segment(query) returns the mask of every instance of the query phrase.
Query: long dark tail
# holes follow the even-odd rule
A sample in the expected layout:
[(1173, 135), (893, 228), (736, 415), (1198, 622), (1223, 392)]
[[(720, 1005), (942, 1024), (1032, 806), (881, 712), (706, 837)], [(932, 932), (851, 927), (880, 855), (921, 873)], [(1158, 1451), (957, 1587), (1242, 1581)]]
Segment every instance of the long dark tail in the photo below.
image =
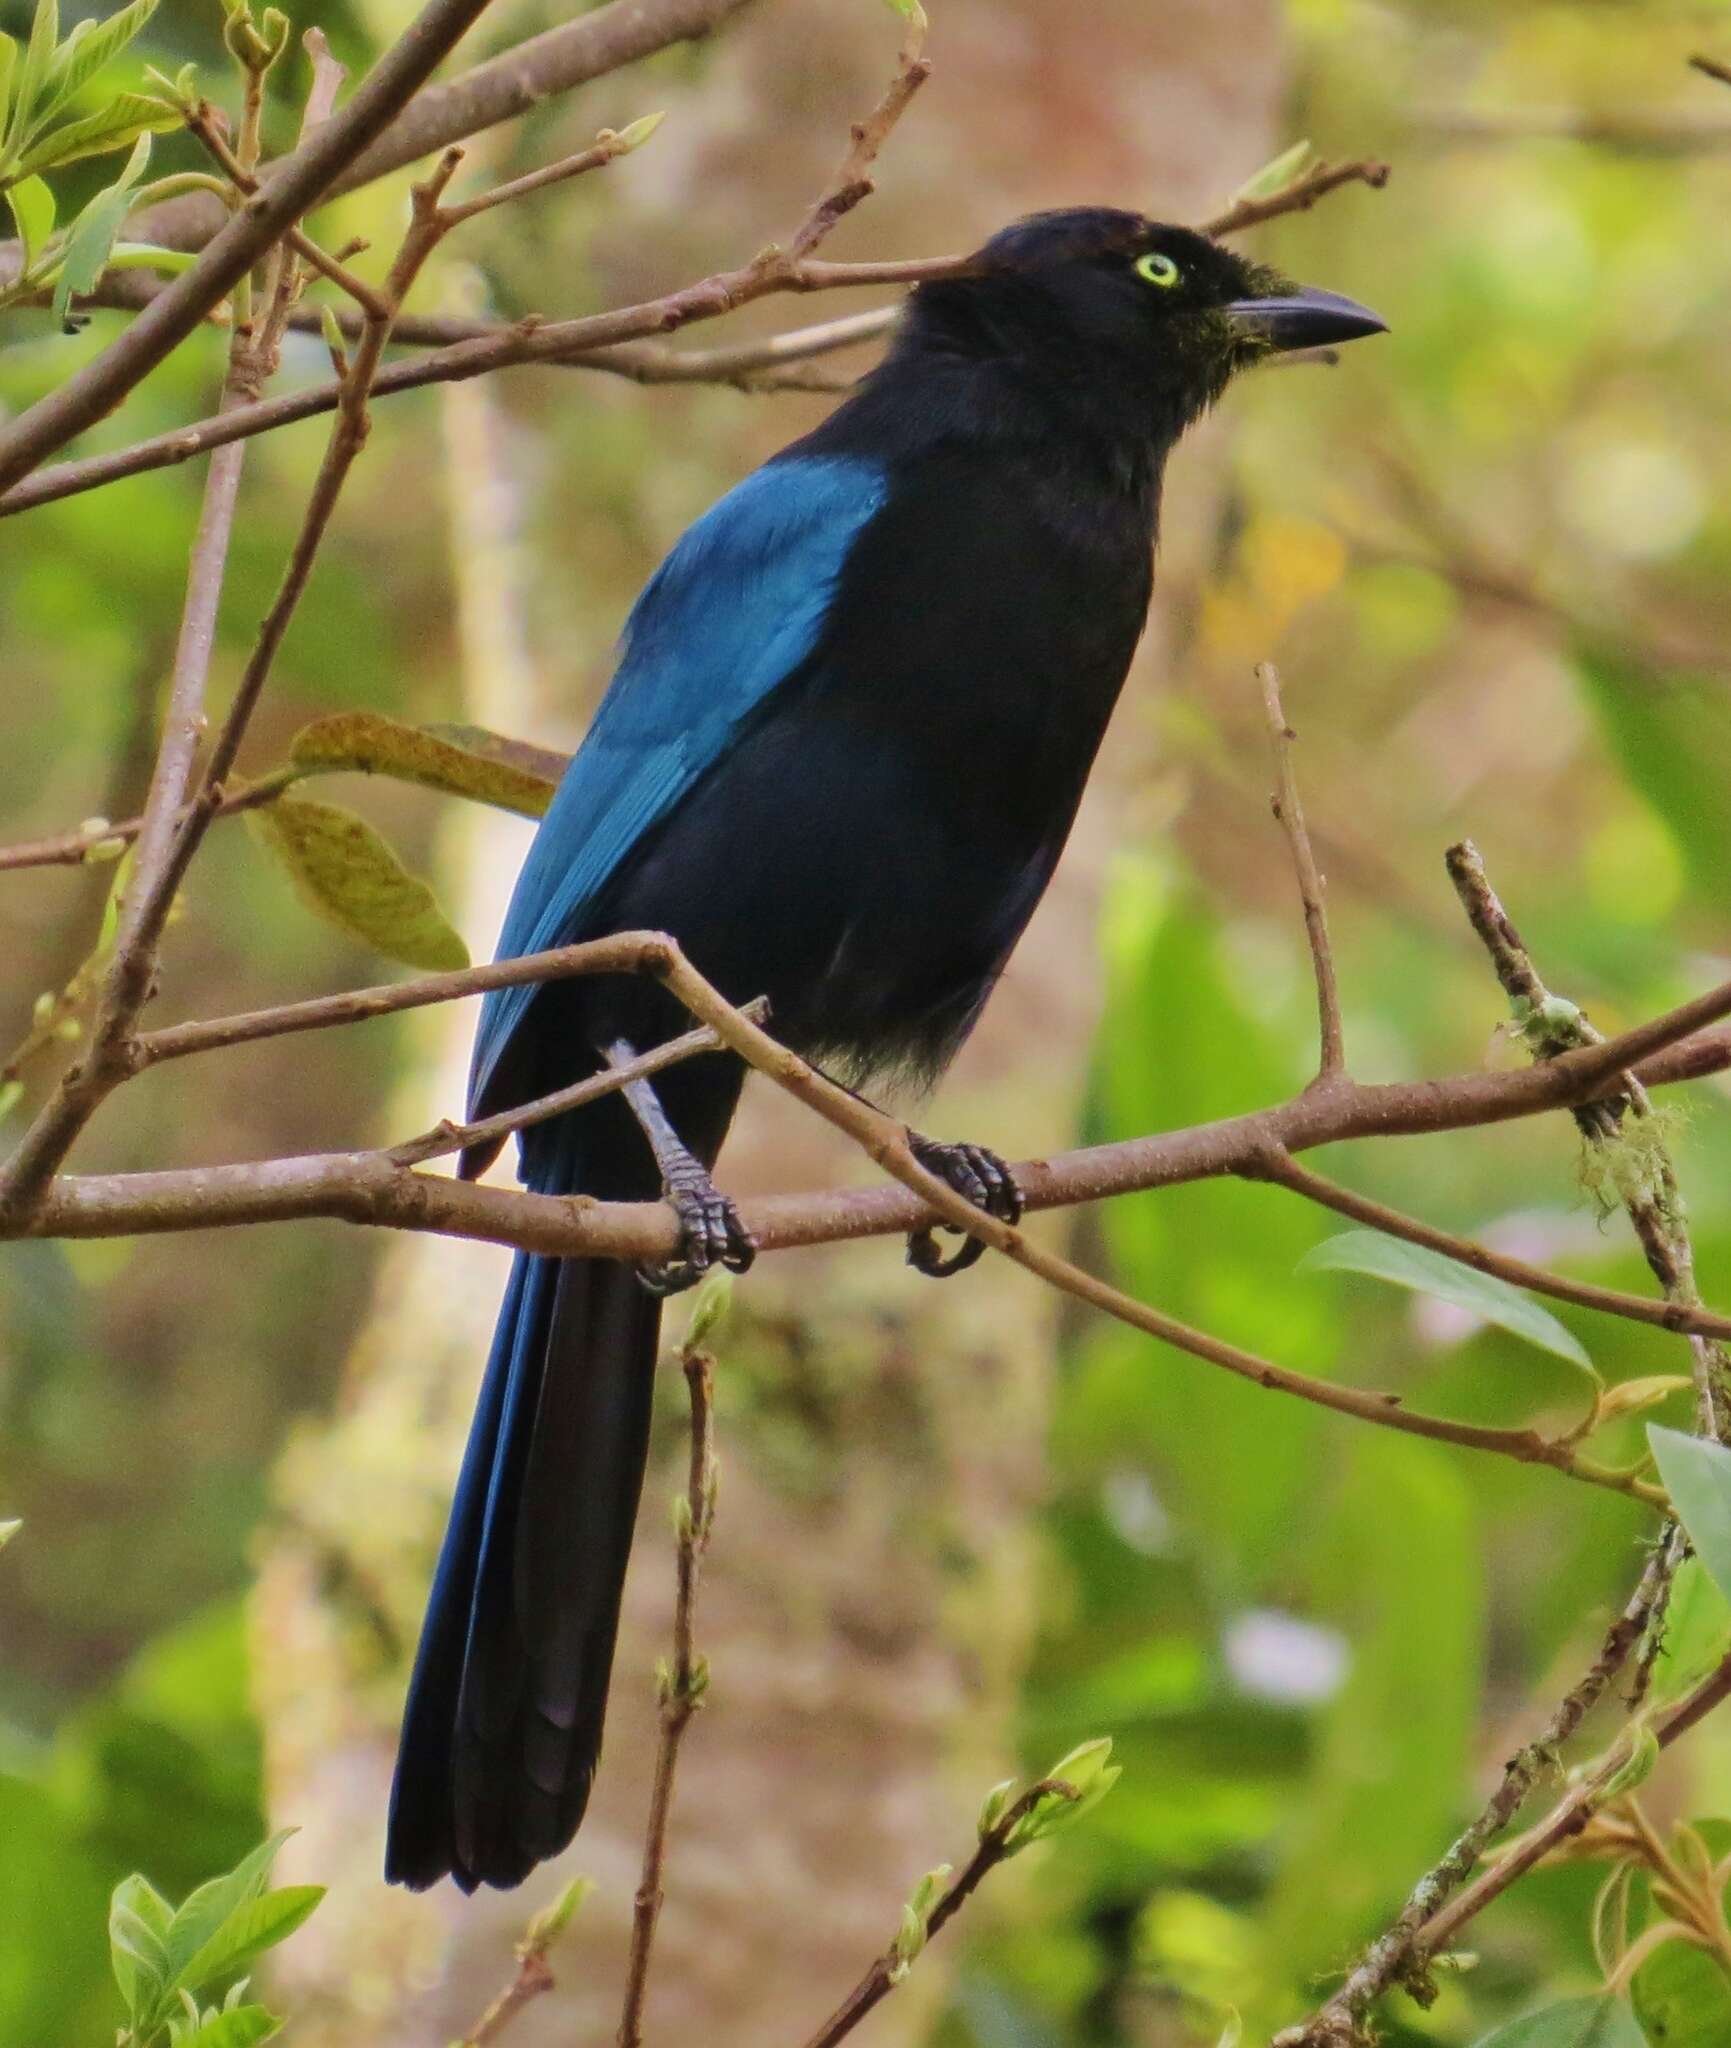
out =
[[(385, 1877), (421, 1889), (449, 1873), (466, 1892), (483, 1883), (509, 1888), (569, 1843), (584, 1813), (599, 1753), (621, 1596), (647, 1451), (660, 1308), (628, 1268), (607, 1261), (554, 1259), (518, 1254), (505, 1296), (430, 1598), (407, 1702), (390, 1808)], [(594, 1138), (571, 1118), (551, 1126), (525, 1159), (525, 1181), (538, 1192), (575, 1193), (586, 1181), (580, 1150)]]

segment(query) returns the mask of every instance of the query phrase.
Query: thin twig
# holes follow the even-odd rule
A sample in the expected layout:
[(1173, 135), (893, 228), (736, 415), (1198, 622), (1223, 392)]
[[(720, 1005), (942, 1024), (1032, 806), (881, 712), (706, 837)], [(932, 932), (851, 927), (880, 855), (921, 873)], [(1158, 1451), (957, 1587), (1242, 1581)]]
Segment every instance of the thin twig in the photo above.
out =
[[(0, 872), (51, 865), (81, 865), (135, 841), (144, 825), (142, 816), (120, 821), (97, 818), (76, 830), (0, 849)], [(232, 780), (217, 808), (216, 815), (226, 816), (257, 808), (275, 801), (297, 777), (297, 771), (279, 771), (243, 786)], [(188, 815), (184, 806), (179, 818)]]
[(908, 15), (908, 25), (895, 73), (876, 107), (866, 119), (853, 125), (849, 148), (825, 190), (809, 210), (791, 240), (788, 253), (795, 263), (803, 262), (846, 214), (874, 191), (871, 169), (882, 147), (911, 100), (931, 71), (923, 52), (927, 26), (925, 14), (916, 1)]
[(1554, 1709), (1542, 1731), (1507, 1761), (1495, 1793), (1437, 1864), (1415, 1885), (1398, 1919), (1366, 1952), (1341, 1988), (1310, 2021), (1280, 2033), (1273, 2048), (1332, 2048), (1355, 2041), (1362, 2017), (1376, 2000), (1397, 1983), (1405, 1986), (1425, 2006), (1435, 1997), (1423, 1961), (1414, 1962), (1421, 1930), (1470, 1876), (1489, 1842), (1506, 1827), (1544, 1775), (1559, 1768), (1559, 1755), (1623, 1667), (1669, 1582), (1664, 1542), (1653, 1547), (1633, 1594), (1610, 1628), (1592, 1664)]
[(664, 1898), (668, 1832), (679, 1753), (686, 1730), (705, 1698), (709, 1677), (707, 1663), (694, 1649), (695, 1600), (702, 1561), (712, 1533), (718, 1478), (713, 1425), (713, 1358), (689, 1338), (682, 1351), (682, 1367), (689, 1391), (691, 1413), (688, 1482), (685, 1494), (675, 1498), (676, 1588), (672, 1659), (658, 1670), (659, 1735), (640, 1881), (636, 1894), (621, 2021), (617, 2037), (619, 2048), (641, 2048), (643, 2012), (658, 1920)]
[[(1619, 1743), (1595, 1771), (1561, 1801), (1548, 1817), (1475, 1881), (1424, 1923), (1420, 1931), (1420, 1946), (1427, 1956), (1442, 1952), (1459, 1931), (1530, 1869), (1584, 1826), (1629, 1757), (1627, 1747)], [(1680, 1703), (1649, 1725), (1661, 1751), (1669, 1747), (1731, 1696), (1731, 1658), (1727, 1658)]]
[(1273, 812), (1286, 834), (1297, 879), (1313, 969), (1319, 1016), (1319, 1067), (1314, 1085), (1329, 1085), (1345, 1072), (1344, 1045), (1337, 977), (1327, 925), (1323, 880), (1308, 834), (1292, 761), (1292, 746), (1297, 736), (1287, 721), (1281, 698), (1279, 675), (1273, 664), (1265, 662), (1256, 668), (1269, 729), (1276, 776)]
[(1731, 1318), (1679, 1302), (1652, 1298), (1606, 1288), (1555, 1273), (1424, 1222), (1346, 1188), (1283, 1155), (1268, 1162), (1257, 1175), (1380, 1233), (1418, 1245), (1518, 1287), (1578, 1306), (1679, 1332), (1731, 1339)]
[[(960, 1873), (953, 1878), (926, 1918), (924, 1931), (927, 1941), (943, 1930), (994, 1869), (1015, 1853), (1011, 1840), (1020, 1824), (1043, 1802), (1055, 1796), (1075, 1799), (1076, 1789), (1059, 1779), (1044, 1779), (1031, 1786), (1011, 1804), (995, 1824), (981, 1833), (974, 1854)], [(893, 1946), (877, 1956), (841, 2004), (807, 2041), (806, 2048), (835, 2048), (906, 1977), (906, 1966)]]
[(503, 183), (467, 201), (444, 207), (446, 226), (455, 226), (493, 208), (600, 168), (629, 152), (650, 133), (657, 115), (646, 129), (641, 127), (635, 139), (629, 131), (602, 130), (595, 143), (552, 164)]
[[(616, 0), (518, 43), (443, 84), (419, 91), (374, 143), (336, 177), (327, 196), (335, 198), (413, 164), (485, 130), (527, 114), (550, 99), (683, 42), (705, 39), (745, 4), (747, 0)], [(178, 248), (199, 248), (221, 225), (221, 214), (209, 205), (175, 200), (152, 210), (138, 221), (139, 238)], [(272, 162), (266, 172), (274, 179), (282, 166)]]
[(538, 953), (226, 1017), (181, 1024), (138, 1036), (132, 1050), (139, 1069), (166, 1061), (279, 1036), (334, 1027), (497, 990), (591, 974), (651, 972), (667, 941), (655, 933), (627, 932)]
[[(1542, 1735), (1510, 1761), (1496, 1794), (1472, 1825), (1415, 1889), (1399, 1919), (1372, 1947), (1341, 1989), (1311, 2021), (1280, 2036), (1275, 2048), (1335, 2048), (1361, 2039), (1363, 2017), (1377, 1997), (1399, 1982), (1426, 2005), (1435, 1994), (1426, 1967), (1449, 1932), (1471, 1915), (1446, 1903), (1469, 1876), (1488, 1842), (1501, 1831), (1643, 1635), (1647, 1641), (1637, 1668), (1633, 1700), (1643, 1698), (1657, 1647), (1658, 1625), (1685, 1548), (1679, 1529), (1668, 1524), (1653, 1548), (1639, 1585), (1585, 1679), (1560, 1703)], [(1469, 841), (1450, 848), (1446, 864), (1463, 906), (1485, 946), (1528, 1048), (1540, 1063), (1605, 1045), (1603, 1038), (1576, 1007), (1549, 991)], [(1672, 1313), (1686, 1312), (1702, 1432), (1715, 1434), (1716, 1395), (1725, 1382), (1725, 1356), (1716, 1339), (1725, 1332), (1697, 1326), (1692, 1253), (1670, 1157), (1661, 1143), (1640, 1177), (1622, 1181), (1618, 1191)], [(1272, 1164), (1269, 1177), (1356, 1219), (1491, 1271), (1490, 1255), (1345, 1192), (1291, 1162)], [(1624, 1074), (1615, 1097), (1576, 1107), (1576, 1119), (1589, 1146), (1621, 1143), (1623, 1119), (1649, 1117), (1651, 1107), (1641, 1082)], [(1536, 1860), (1521, 1843), (1463, 1897), (1478, 1911)], [(1533, 1285), (1533, 1268), (1504, 1274), (1518, 1285)], [(1547, 1826), (1536, 1831), (1544, 1854), (1558, 1839)], [(1544, 1276), (1546, 1292), (1558, 1293), (1553, 1276)], [(1582, 1299), (1572, 1282), (1564, 1298)], [(1584, 1825), (1590, 1804), (1573, 1824)]]
[(1661, 1505), (1667, 1496), (1631, 1472), (1614, 1470), (1583, 1458), (1573, 1440), (1547, 1438), (1535, 1429), (1497, 1429), (1408, 1412), (1399, 1397), (1344, 1387), (1275, 1364), (1156, 1310), (1029, 1240), (1019, 1228), (982, 1213), (919, 1161), (907, 1127), (836, 1084), (731, 1006), (677, 950), (662, 978), (694, 1018), (709, 1024), (741, 1058), (855, 1141), (876, 1164), (927, 1203), (944, 1221), (998, 1250), (1061, 1291), (1175, 1347), (1257, 1385), (1393, 1430), (1552, 1467), (1584, 1482)]
[[(205, 699), (244, 459), (244, 442), (217, 449), (211, 460), (190, 557), (187, 586), (161, 739), (132, 855), (132, 869), (120, 910), (114, 948), (83, 1057), (68, 1068), (0, 1173), (0, 1214), (23, 1214), (37, 1204), (92, 1114), (129, 1072), (128, 1047), (135, 1023), (155, 987), (157, 950), (179, 884), (174, 854), (206, 723)], [(263, 336), (255, 330), (249, 300), (238, 307), (218, 413), (237, 411), (256, 401), (275, 364), (277, 335), (268, 317)], [(243, 148), (255, 147), (259, 110), (256, 96), (250, 92)]]
[[(645, 382), (692, 381), (734, 383), (754, 370), (856, 344), (893, 325), (896, 307), (730, 350), (702, 363), (656, 346), (651, 338), (725, 314), (769, 293), (913, 283), (963, 272), (968, 259), (954, 256), (882, 263), (838, 264), (793, 260), (774, 250), (754, 262), (707, 278), (653, 301), (603, 314), (555, 322), (534, 314), (516, 322), (466, 324), (460, 337), (422, 356), (384, 368), (374, 382), (375, 397), (531, 364), (601, 368)], [(0, 493), (0, 518), (129, 476), (177, 464), (225, 440), (267, 432), (332, 410), (340, 400), (340, 380), (286, 394), (231, 418), (200, 421), (111, 453), (58, 464)], [(1385, 165), (1339, 166), (1320, 184), (1314, 170), (1267, 199), (1235, 205), (1204, 225), (1203, 232), (1225, 235), (1305, 207), (1350, 179), (1380, 185)]]
[(550, 1906), (535, 1915), (515, 1950), (517, 1967), (509, 1981), (454, 2048), (488, 2048), (527, 2005), (554, 1987), (555, 1980), (547, 1958), (594, 1885), (588, 1878), (570, 1880)]
[[(1526, 1043), (1540, 1061), (1582, 1047), (1602, 1047), (1603, 1037), (1576, 1006), (1554, 997), (1539, 975), (1516, 928), (1490, 884), (1476, 847), (1463, 841), (1448, 851), (1447, 869), (1472, 923), (1486, 946)], [(1692, 1243), (1669, 1149), (1648, 1125), (1639, 1172), (1615, 1176), (1617, 1196), (1667, 1300), (1690, 1309), (1700, 1307)], [(1692, 1332), (1688, 1338), (1702, 1433), (1723, 1441), (1731, 1436), (1731, 1357), (1714, 1337)], [(1575, 1118), (1589, 1147), (1607, 1149), (1625, 1144), (1624, 1119), (1640, 1124), (1651, 1119), (1651, 1106), (1642, 1082), (1628, 1075), (1614, 1098), (1577, 1108)]]
[(555, 1977), (544, 1956), (520, 1950), (514, 1975), (458, 2043), (456, 2048), (488, 2048), (526, 2006), (555, 1987)]
[[(297, 227), (289, 227), (282, 238), (308, 264), (353, 299), (365, 315), (380, 317), (385, 309), (381, 297), (372, 286), (356, 276)], [(259, 182), (229, 149), (220, 128), (216, 111), (207, 101), (199, 100), (186, 110), (186, 128), (198, 140), (244, 198), (259, 191)]]
[[(594, 1102), (638, 1079), (648, 1079), (673, 1066), (721, 1048), (721, 1042), (710, 1028), (704, 1025), (619, 1064), (529, 1102), (472, 1123), (460, 1124), (445, 1120), (426, 1133), (390, 1148), (389, 1157), (397, 1164), (413, 1167), (449, 1153), (490, 1146), (514, 1133)], [(760, 1018), (768, 1014), (767, 1000), (760, 998), (742, 1007), (745, 1014)]]
[(0, 429), (0, 492), (11, 486), (66, 442), (105, 416), (238, 286), (258, 261), (387, 127), (450, 50), (485, 11), (489, 0), (429, 0), (422, 12), (384, 53), (347, 104), (316, 128), (216, 234), (190, 269), (173, 281), (115, 341), (46, 396)]
[(1202, 231), (1219, 239), (1284, 215), (1311, 209), (1322, 197), (1350, 183), (1361, 183), (1379, 191), (1387, 182), (1391, 167), (1385, 162), (1365, 159), (1334, 165), (1319, 161), (1277, 192), (1258, 198), (1236, 200), (1207, 223)]

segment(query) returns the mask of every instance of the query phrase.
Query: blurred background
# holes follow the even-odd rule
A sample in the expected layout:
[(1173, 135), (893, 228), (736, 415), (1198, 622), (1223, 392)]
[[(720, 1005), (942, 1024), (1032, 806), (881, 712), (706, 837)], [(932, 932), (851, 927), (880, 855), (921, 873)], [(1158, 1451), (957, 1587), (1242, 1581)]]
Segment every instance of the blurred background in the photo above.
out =
[[(834, 256), (957, 250), (1029, 208), (1103, 200), (1198, 220), (1288, 143), (1391, 160), (1393, 179), (1256, 232), (1254, 254), (1374, 304), (1394, 331), (1340, 363), (1247, 377), (1171, 467), (1156, 612), (1066, 865), (978, 1035), (922, 1123), (1021, 1154), (1259, 1107), (1303, 1083), (1313, 1055), (1312, 997), (1251, 668), (1278, 661), (1331, 901), (1354, 1070), (1379, 1080), (1506, 1062), (1499, 995), (1442, 874), (1444, 845), (1470, 832), (1549, 980), (1613, 1030), (1729, 972), (1731, 92), (1684, 68), (1698, 47), (1731, 59), (1731, 14), (1719, 6), (1300, 0), (934, 0), (933, 73)], [(723, 1494), (699, 1633), (715, 1686), (685, 1751), (652, 2027), (724, 2043), (803, 2038), (882, 1944), (920, 1871), (965, 1856), (985, 1787), (1109, 1733), (1125, 1778), (1089, 1826), (1005, 1870), (872, 2025), (874, 2041), (970, 2048), (1212, 2045), (1235, 2006), (1251, 2039), (1314, 2004), (1584, 1664), (1637, 1572), (1647, 1520), (1625, 1500), (1300, 1408), (1068, 1310), (997, 1267), (924, 1291), (888, 1243), (764, 1260), (720, 1340)], [(377, 1881), (385, 1787), (408, 1658), (505, 1263), (493, 1250), (320, 1226), (8, 1249), (0, 1308), (0, 1514), (25, 1520), (0, 1569), (0, 2044), (108, 2039), (107, 1890), (138, 1867), (175, 1898), (279, 1824), (300, 1827), (281, 1868), (333, 1890), (271, 1977), (308, 2048), (450, 2039), (509, 1976), (511, 1943), (561, 1872), (506, 1898), (404, 1897)], [(833, 398), (635, 385), (570, 368), (388, 398), (252, 734), (248, 766), (268, 768), (307, 719), (342, 708), (483, 724), (566, 748), (582, 733), (629, 598), (690, 517)], [(757, 0), (719, 36), (585, 88), (472, 145), (470, 171), (510, 175), (660, 106), (665, 127), (630, 160), (465, 229), (422, 283), (422, 310), (575, 313), (672, 287), (787, 231), (889, 72), (897, 24), (874, 0)], [(144, 789), (201, 479), (194, 468), (144, 477), (7, 522), (0, 545), (0, 816), (7, 841), (134, 811)], [(1570, 1367), (1425, 1300), (1296, 1264), (1337, 1226), (1277, 1190), (1216, 1184), (1151, 1194), (1041, 1225), (1145, 1299), (1277, 1358), (1474, 1420), (1561, 1422), (1583, 1399)], [(148, 1076), (107, 1108), (76, 1163), (134, 1169), (383, 1142), (458, 1109), (471, 1016), (462, 1009), (222, 1053)], [(563, 1867), (600, 1881), (558, 1961), (559, 1989), (514, 2024), (523, 2047), (610, 2032), (645, 1805), (684, 1401), (668, 1375), (596, 1807)], [(1625, 1228), (1582, 1193), (1572, 1127), (1562, 1120), (1337, 1150), (1326, 1170), (1433, 1221), (1618, 1287), (1645, 1284)], [(167, 946), (162, 1022), (376, 981), (394, 970), (307, 913), (244, 824), (214, 831)], [(1390, 2041), (1462, 2043), (1539, 1992), (1592, 1988), (1587, 1867), (1528, 1881), (1475, 1928), (1478, 1971), (1389, 2019)], [(529, 827), (358, 778), (331, 788), (384, 830), (484, 958)], [(0, 876), (1, 1060), (90, 949), (110, 869)], [(279, 570), (324, 438), (315, 423), (252, 444), (215, 674), (231, 681)], [(1713, 1082), (1691, 1090), (1678, 1148), (1707, 1298), (1731, 1293), (1731, 1114)], [(754, 1102), (725, 1163), (733, 1187), (814, 1187), (862, 1169), (776, 1103)], [(111, 314), (71, 341), (33, 312), (0, 319), (0, 409), (30, 403), (115, 331)], [(185, 347), (90, 444), (129, 440), (211, 410), (222, 341)], [(1731, 1813), (1731, 1726), (1704, 1728), (1655, 1784), (1659, 1812)], [(213, 4), (166, 0), (139, 49), (224, 91)], [(1608, 1379), (1688, 1369), (1676, 1338), (1563, 1311)], [(410, 17), (409, 0), (302, 0), (356, 69)], [(400, 177), (330, 209), (323, 235), (391, 241), (405, 208)], [(499, 0), (464, 63), (562, 18), (545, 0)], [(853, 308), (772, 302), (691, 346)], [(291, 140), (300, 58), (278, 83), (272, 146)], [(26, 1060), (10, 1138), (58, 1054)], [(325, 373), (303, 340), (283, 384)]]

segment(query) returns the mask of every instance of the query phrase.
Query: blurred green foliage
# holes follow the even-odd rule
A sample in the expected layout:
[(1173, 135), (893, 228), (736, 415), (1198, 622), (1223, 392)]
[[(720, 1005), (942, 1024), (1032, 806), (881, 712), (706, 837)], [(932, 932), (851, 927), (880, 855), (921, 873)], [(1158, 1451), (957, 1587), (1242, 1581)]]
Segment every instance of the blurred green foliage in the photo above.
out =
[[(1231, 485), (1164, 689), (1139, 695), (1116, 734), (1136, 793), (1103, 931), (1110, 986), (1086, 1136), (1123, 1137), (1256, 1107), (1303, 1085), (1315, 1026), (1289, 874), (1269, 820), (1252, 661), (1279, 660), (1331, 899), (1354, 1068), (1368, 1079), (1463, 1069), (1499, 1057), (1500, 998), (1441, 876), (1442, 846), (1471, 830), (1549, 981), (1609, 1029), (1679, 999), (1731, 955), (1730, 366), (1724, 348), (1731, 98), (1682, 66), (1722, 13), (1652, 4), (1491, 6), (1479, 0), (1294, 0), (1289, 132), (1397, 164), (1386, 194), (1348, 193), (1265, 234), (1259, 254), (1375, 303), (1395, 333), (1337, 375), (1281, 371), (1232, 395)], [(1108, 1730), (1125, 1777), (1089, 1824), (970, 1907), (942, 2048), (1174, 2048), (1215, 2041), (1236, 2006), (1249, 2041), (1315, 2003), (1482, 1798), (1499, 1764), (1582, 1667), (1637, 1572), (1649, 1520), (1628, 1501), (1290, 1405), (1118, 1328), (1073, 1327), (1052, 1418), (1037, 1649), (1019, 1707), (1024, 1768)], [(272, 1460), (297, 1416), (325, 1409), (366, 1288), (370, 1252), (334, 1227), (249, 1235), (233, 1258), (173, 1243), (14, 1246), (0, 1319), (0, 1510), (27, 1523), (0, 1559), (0, 2045), (103, 2039), (118, 2019), (104, 1929), (113, 1884), (139, 1870), (171, 1898), (237, 1861), (264, 1829), (238, 1604)], [(1445, 1304), (1301, 1265), (1339, 1225), (1275, 1189), (1221, 1181), (1123, 1199), (1086, 1221), (1091, 1250), (1126, 1288), (1241, 1345), (1474, 1421), (1563, 1423), (1580, 1412), (1576, 1370)], [(11, 839), (137, 804), (199, 479), (169, 470), (9, 522), (1, 559), (0, 811)], [(572, 678), (599, 666), (622, 600), (675, 529), (786, 423), (733, 393), (644, 394), (566, 381), (513, 386), (538, 578), (532, 632)], [(423, 726), (458, 717), (438, 425), (427, 395), (390, 400), (259, 722), (255, 768), (279, 762), (310, 719), (364, 709)], [(1572, 1131), (1562, 1121), (1341, 1151), (1325, 1169), (1378, 1198), (1607, 1285), (1644, 1286), (1639, 1253), (1581, 1192)], [(402, 1041), (378, 1025), (323, 1061), (290, 1044), (147, 1081), (88, 1150), (113, 1167), (268, 1154), (363, 1139)], [(173, 938), (177, 1015), (377, 979), (377, 957), (306, 912), (243, 832), (224, 829)], [(1480, 1964), (1426, 2011), (1395, 2001), (1390, 2042), (1457, 2044), (1599, 1982), (1589, 1916), (1602, 1867), (1542, 1871), (1473, 1931)], [(0, 901), (13, 1039), (83, 957), (109, 876), (73, 869), (10, 882)], [(218, 660), (232, 672), (271, 589), (319, 446), (316, 427), (255, 444)], [(576, 187), (566, 208), (492, 231), (463, 286), (519, 311), (557, 274), (563, 312), (592, 302), (599, 199)], [(1731, 1113), (1718, 1084), (1693, 1092), (1678, 1154), (1704, 1288), (1723, 1301), (1731, 1260)], [(1639, 1973), (1635, 2003), (1652, 2039), (1688, 2045), (1725, 2002), (1713, 1962), (1671, 1945)], [(166, 365), (92, 443), (155, 432), (206, 409), (221, 345), (208, 333)], [(98, 346), (26, 313), (0, 317), (0, 406), (24, 405)], [(1709, 1723), (1649, 1788), (1666, 1818), (1731, 1811), (1731, 1736)], [(1674, 1338), (1558, 1310), (1611, 1384), (1679, 1370)], [(1703, 1666), (1726, 1639), (1726, 1609), (1699, 1571), (1680, 1589), (1663, 1683)], [(168, 0), (138, 47), (153, 63), (218, 65), (215, 10)], [(432, 802), (376, 784), (359, 797), (417, 873), (430, 857)], [(373, 10), (320, 2), (314, 13), (352, 64), (371, 48)], [(359, 194), (336, 218), (386, 239), (390, 204)], [(510, 140), (510, 169), (534, 162), (547, 109)], [(64, 180), (63, 218), (108, 175), (79, 165)], [(324, 374), (316, 347), (294, 344), (287, 381)], [(1606, 1455), (1638, 1456), (1642, 1422), (1613, 1428)], [(153, 168), (194, 162), (170, 136)]]

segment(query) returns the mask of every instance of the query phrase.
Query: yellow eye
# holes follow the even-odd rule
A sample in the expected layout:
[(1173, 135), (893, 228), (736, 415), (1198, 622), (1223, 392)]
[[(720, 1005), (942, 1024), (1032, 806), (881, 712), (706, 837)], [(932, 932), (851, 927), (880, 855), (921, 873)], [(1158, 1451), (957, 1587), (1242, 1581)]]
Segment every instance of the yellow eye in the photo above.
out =
[(1180, 282), (1180, 269), (1173, 259), (1159, 251), (1150, 251), (1137, 258), (1134, 267), (1137, 275), (1150, 284), (1163, 288), (1172, 288)]

